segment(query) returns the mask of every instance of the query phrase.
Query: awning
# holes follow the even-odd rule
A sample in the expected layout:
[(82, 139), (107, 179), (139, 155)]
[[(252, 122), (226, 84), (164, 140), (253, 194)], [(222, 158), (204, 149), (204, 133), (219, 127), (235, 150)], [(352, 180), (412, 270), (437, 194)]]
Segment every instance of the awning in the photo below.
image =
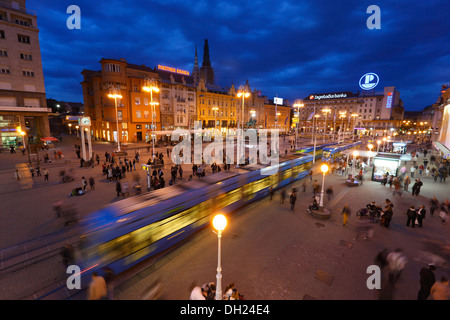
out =
[(58, 141), (58, 139), (53, 137), (45, 137), (40, 139), (42, 140), (40, 141)]

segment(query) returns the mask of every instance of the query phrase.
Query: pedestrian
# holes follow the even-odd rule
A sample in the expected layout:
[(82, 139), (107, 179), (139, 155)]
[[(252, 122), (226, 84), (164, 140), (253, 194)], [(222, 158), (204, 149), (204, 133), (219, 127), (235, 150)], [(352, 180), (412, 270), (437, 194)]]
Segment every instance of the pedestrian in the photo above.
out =
[(331, 201), (329, 200), (333, 197), (334, 191), (333, 193), (333, 189), (331, 185), (326, 191), (328, 201)]
[(421, 178), (417, 179), (416, 183), (414, 184), (416, 185), (415, 192), (412, 194), (418, 196), (421, 190), (421, 188), (423, 184), (420, 179)]
[(343, 226), (346, 226), (348, 219), (349, 215), (350, 217), (351, 212), (350, 207), (349, 209), (347, 202), (344, 206), (343, 210), (342, 208), (343, 222)]
[(302, 186), (303, 191), (305, 194), (307, 186), (307, 185), (306, 181), (303, 181)]
[(389, 274), (388, 280), (390, 284), (395, 284), (401, 275), (401, 273), (406, 266), (408, 262), (408, 261), (405, 255), (403, 254), (402, 249), (397, 249), (392, 252), (390, 252), (387, 256), (387, 263)]
[(417, 211), (416, 222), (419, 226), (420, 227), (422, 227), (422, 223), (423, 219), (425, 219), (426, 214), (426, 210), (424, 206), (425, 205), (421, 205)]
[(312, 169), (311, 169), (308, 175), (309, 175), (310, 181), (312, 181), (312, 176), (313, 174)]
[(95, 190), (95, 181), (93, 177), (92, 176), (89, 178), (89, 182), (90, 188), (91, 190)]
[(296, 193), (294, 192), (292, 192), (290, 196), (291, 211), (294, 211), (295, 203), (297, 198), (296, 197)]
[(117, 197), (119, 197), (122, 192), (121, 184), (120, 181), (117, 180), (116, 183), (116, 187)]
[(405, 176), (407, 177), (404, 179), (404, 191), (408, 191), (408, 187), (411, 182), (411, 178), (410, 180), (409, 176)]
[(415, 169), (414, 165), (413, 166), (412, 165), (410, 169), (411, 177), (412, 178), (414, 178)]
[(385, 209), (384, 213), (382, 217), (382, 225), (384, 225), (388, 229), (393, 216), (393, 206), (392, 202), (388, 199), (386, 199), (385, 204)]
[(409, 226), (409, 225), (411, 221), (412, 227), (413, 229), (415, 225), (416, 216), (417, 218), (417, 213), (414, 207), (415, 206), (410, 206), (410, 207), (407, 211), (406, 216), (407, 214), (407, 221), (406, 226), (410, 227)]
[(65, 268), (65, 269), (74, 262), (74, 250), (73, 246), (66, 242), (61, 250), (62, 261)]
[(181, 165), (180, 166), (178, 172), (179, 172), (180, 180), (182, 180), (182, 176), (183, 172)]
[(270, 201), (272, 201), (274, 191), (273, 190), (273, 186), (270, 186), (269, 189)]
[(83, 175), (82, 178), (82, 185), (83, 191), (86, 191), (87, 183), (87, 181)]
[(450, 296), (449, 290), (448, 281), (446, 277), (441, 277), (440, 281), (434, 283), (430, 290), (430, 293), (434, 301), (435, 300), (449, 300)]
[(107, 297), (106, 295), (107, 300), (113, 300), (114, 298), (114, 286), (115, 274), (113, 270), (109, 267), (105, 267), (101, 269), (103, 269), (105, 274), (104, 278), (105, 280), (107, 291)]
[(96, 272), (94, 271), (92, 274), (92, 280), (89, 286), (88, 296), (88, 300), (101, 300), (106, 299), (107, 295), (107, 288), (105, 279)]
[(430, 213), (433, 218), (434, 211), (438, 208), (439, 204), (437, 198), (435, 196), (431, 199), (430, 200)]
[(15, 171), (15, 177), (18, 183), (19, 181), (20, 183), (20, 174), (17, 168)]
[(447, 217), (448, 213), (448, 200), (445, 200), (447, 201), (441, 203), (440, 207), (440, 211), (439, 216), (441, 219), (442, 224), (445, 224), (446, 222)]
[(420, 289), (418, 293), (418, 300), (426, 300), (430, 294), (431, 287), (432, 287), (435, 282), (435, 276), (434, 272), (436, 268), (435, 267), (434, 265), (430, 264), (429, 263), (428, 268), (423, 267), (420, 271)]
[(43, 169), (44, 177), (44, 181), (47, 182), (48, 182), (49, 177), (49, 173), (47, 168), (45, 168)]
[(280, 193), (280, 197), (281, 205), (285, 204), (284, 203), (284, 202), (286, 195), (285, 189), (282, 189)]

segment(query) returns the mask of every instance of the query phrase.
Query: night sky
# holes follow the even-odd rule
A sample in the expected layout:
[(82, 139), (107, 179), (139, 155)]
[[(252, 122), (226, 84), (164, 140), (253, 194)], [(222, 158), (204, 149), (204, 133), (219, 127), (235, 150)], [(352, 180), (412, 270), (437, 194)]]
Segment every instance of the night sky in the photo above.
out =
[[(396, 86), (407, 111), (419, 110), (436, 102), (442, 84), (450, 83), (450, 34), (450, 1), (312, 1), (292, 0), (288, 1), (200, 0), (127, 1), (121, 0), (96, 1), (56, 0), (27, 0), (27, 9), (36, 10), (47, 97), (62, 101), (83, 102), (81, 83), (83, 69), (99, 70), (101, 58), (124, 58), (130, 63), (152, 67), (162, 64), (191, 72), (194, 64), (195, 47), (197, 43), (200, 67), (202, 62), (204, 40), (208, 39), (212, 66), (215, 73), (216, 84), (224, 87), (239, 86), (248, 80), (252, 88), (271, 98), (277, 95), (293, 102), (296, 98), (306, 98), (309, 94), (343, 91), (359, 92), (358, 81), (366, 72), (376, 72), (381, 79), (375, 91), (382, 91), (384, 86)], [(69, 30), (65, 24), (70, 15), (66, 11), (70, 5), (78, 5), (81, 10), (81, 29)], [(371, 14), (365, 12), (370, 5), (377, 5), (381, 10), (381, 29), (368, 30), (366, 23)]]

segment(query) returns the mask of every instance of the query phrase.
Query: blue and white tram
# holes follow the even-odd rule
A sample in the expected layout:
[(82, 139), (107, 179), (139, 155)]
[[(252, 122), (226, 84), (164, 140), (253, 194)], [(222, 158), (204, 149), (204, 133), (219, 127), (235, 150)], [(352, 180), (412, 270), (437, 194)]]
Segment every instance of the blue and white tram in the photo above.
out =
[(342, 145), (334, 146), (327, 147), (323, 149), (322, 157), (322, 161), (329, 162), (333, 162), (335, 158), (339, 157), (345, 149), (346, 150), (355, 148), (359, 149), (361, 146), (361, 140), (356, 142)]
[[(263, 197), (268, 194), (270, 185), (274, 190), (304, 177), (308, 174), (312, 164), (312, 155), (290, 155), (280, 159), (280, 164), (272, 167), (260, 165), (249, 165), (241, 167), (231, 172), (225, 171), (196, 180), (175, 185), (119, 201), (91, 214), (84, 222), (84, 229), (83, 238), (86, 239), (80, 254), (82, 258), (82, 281), (84, 287), (90, 281), (89, 275), (107, 265), (117, 274), (122, 272), (148, 258), (164, 251), (187, 238), (195, 232), (209, 224), (213, 215), (218, 213), (229, 214), (246, 205)], [(265, 174), (269, 170), (275, 170), (270, 175)]]
[(316, 145), (315, 152), (314, 154), (314, 146), (305, 147), (301, 148), (295, 150), (294, 153), (299, 154), (308, 154), (312, 155), (315, 154), (315, 158), (316, 160), (322, 158), (322, 156), (324, 148), (337, 145), (337, 143), (333, 143), (328, 143), (320, 145)]

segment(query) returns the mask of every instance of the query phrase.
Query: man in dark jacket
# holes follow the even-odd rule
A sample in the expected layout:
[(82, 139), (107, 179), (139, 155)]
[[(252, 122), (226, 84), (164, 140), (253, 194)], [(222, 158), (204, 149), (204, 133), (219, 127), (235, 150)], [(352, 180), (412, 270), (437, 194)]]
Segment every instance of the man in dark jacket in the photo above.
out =
[(420, 289), (418, 293), (418, 300), (426, 300), (430, 294), (430, 290), (431, 288), (435, 282), (435, 276), (434, 272), (435, 270), (435, 266), (430, 264), (428, 268), (423, 267), (420, 271)]
[(415, 226), (415, 222), (417, 215), (417, 213), (414, 207), (415, 206), (411, 206), (407, 211), (407, 220), (406, 227), (407, 225), (409, 228), (410, 221), (413, 229)]

